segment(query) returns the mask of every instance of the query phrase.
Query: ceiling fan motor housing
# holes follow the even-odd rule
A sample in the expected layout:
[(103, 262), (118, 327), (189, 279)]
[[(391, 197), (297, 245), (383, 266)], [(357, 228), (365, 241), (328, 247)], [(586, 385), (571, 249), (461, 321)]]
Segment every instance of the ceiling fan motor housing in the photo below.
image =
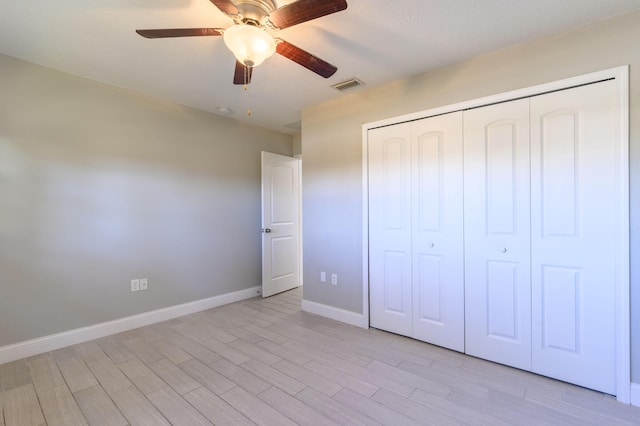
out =
[(239, 23), (244, 23), (252, 25), (261, 25), (264, 18), (278, 8), (274, 1), (270, 0), (240, 0), (235, 3), (237, 8), (241, 13), (241, 19)]

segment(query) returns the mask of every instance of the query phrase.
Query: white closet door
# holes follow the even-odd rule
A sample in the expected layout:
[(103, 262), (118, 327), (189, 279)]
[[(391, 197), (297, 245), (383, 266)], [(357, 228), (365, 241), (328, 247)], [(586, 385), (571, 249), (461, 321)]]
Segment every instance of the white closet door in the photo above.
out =
[(412, 180), (413, 240), (412, 244), (413, 292), (413, 338), (463, 352), (464, 348), (464, 280), (463, 223), (462, 112), (415, 121), (411, 126), (412, 154)]
[(608, 81), (531, 98), (532, 212), (532, 263), (533, 371), (615, 395), (615, 287), (616, 219), (619, 215), (619, 207), (616, 159), (619, 124), (615, 82)]
[(464, 115), (464, 213), (465, 235), (465, 279), (466, 353), (523, 369), (531, 369), (531, 306), (530, 283), (530, 187), (529, 146), (529, 99), (524, 99), (466, 111)]
[(412, 335), (411, 238), (411, 162), (410, 124), (400, 124), (383, 128), (370, 130), (368, 134), (369, 172), (369, 221), (370, 285), (370, 326), (408, 336)]

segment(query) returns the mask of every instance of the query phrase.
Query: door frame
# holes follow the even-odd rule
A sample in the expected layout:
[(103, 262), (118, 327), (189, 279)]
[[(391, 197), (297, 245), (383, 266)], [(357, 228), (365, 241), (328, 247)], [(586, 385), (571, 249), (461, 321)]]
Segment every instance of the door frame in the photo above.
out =
[(369, 328), (369, 280), (368, 163), (368, 130), (426, 118), (437, 115), (460, 111), (542, 94), (606, 80), (616, 80), (618, 103), (621, 112), (620, 123), (620, 133), (617, 141), (618, 181), (619, 185), (618, 200), (618, 245), (616, 251), (616, 270), (618, 274), (616, 278), (616, 375), (617, 401), (629, 404), (631, 396), (630, 309), (630, 258), (629, 177), (629, 65), (617, 67), (543, 84), (462, 102), (378, 121), (362, 124), (362, 157), (363, 247), (362, 257), (363, 271), (362, 293), (363, 297), (363, 327)]
[(303, 222), (302, 205), (302, 154), (295, 154), (292, 156), (298, 160), (298, 184), (298, 220), (299, 228), (298, 232), (299, 238), (298, 244), (299, 268), (299, 287), (303, 287), (303, 227), (302, 220)]

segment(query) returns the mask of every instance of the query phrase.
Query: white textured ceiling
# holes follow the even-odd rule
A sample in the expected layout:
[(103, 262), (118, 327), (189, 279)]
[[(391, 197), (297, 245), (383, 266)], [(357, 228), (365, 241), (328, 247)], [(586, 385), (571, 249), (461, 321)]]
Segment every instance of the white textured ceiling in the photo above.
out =
[[(255, 69), (248, 94), (232, 83), (235, 60), (220, 37), (197, 37), (151, 40), (140, 37), (133, 30), (140, 28), (227, 27), (233, 22), (207, 0), (2, 0), (0, 7), (0, 53), (97, 81), (216, 113), (219, 106), (232, 109), (231, 117), (258, 125), (290, 133), (295, 132), (289, 125), (298, 122), (303, 107), (344, 95), (329, 86), (354, 76), (372, 86), (414, 75), (503, 47), (527, 41), (640, 9), (640, 0), (348, 0), (347, 10), (280, 31), (278, 36), (338, 66), (338, 73), (326, 80), (277, 54)], [(252, 111), (252, 116), (245, 115), (248, 105)], [(280, 6), (292, 1), (277, 1)]]

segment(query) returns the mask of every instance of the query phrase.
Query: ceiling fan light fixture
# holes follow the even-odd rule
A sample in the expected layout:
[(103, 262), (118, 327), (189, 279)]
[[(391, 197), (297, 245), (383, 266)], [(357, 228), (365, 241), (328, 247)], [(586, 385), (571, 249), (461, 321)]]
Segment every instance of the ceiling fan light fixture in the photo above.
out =
[(263, 29), (256, 26), (244, 24), (238, 24), (232, 26), (224, 31), (224, 42), (234, 55), (238, 61), (248, 67), (254, 67), (259, 65), (265, 60), (274, 54), (276, 49), (276, 42), (272, 36)]

